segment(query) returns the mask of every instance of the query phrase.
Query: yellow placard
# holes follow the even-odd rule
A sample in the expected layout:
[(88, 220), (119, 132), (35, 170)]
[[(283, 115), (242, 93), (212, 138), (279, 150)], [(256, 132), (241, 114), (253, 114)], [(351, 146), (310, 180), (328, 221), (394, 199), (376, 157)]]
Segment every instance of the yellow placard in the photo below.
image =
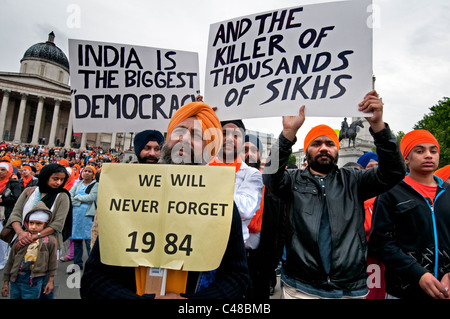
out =
[(235, 176), (234, 168), (184, 165), (116, 164), (107, 163), (103, 164), (98, 193), (98, 221), (101, 261), (106, 264), (120, 266), (140, 266), (157, 267), (190, 271), (206, 271), (218, 268), (227, 245), (232, 219)]

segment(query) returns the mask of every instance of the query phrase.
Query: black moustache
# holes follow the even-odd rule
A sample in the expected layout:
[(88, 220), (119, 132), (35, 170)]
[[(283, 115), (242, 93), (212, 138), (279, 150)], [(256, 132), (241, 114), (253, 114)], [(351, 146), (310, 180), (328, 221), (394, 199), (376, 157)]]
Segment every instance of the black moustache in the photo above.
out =
[(328, 153), (321, 153), (317, 155), (316, 154), (315, 159), (317, 159), (323, 156), (326, 156), (332, 160), (333, 160), (333, 157)]

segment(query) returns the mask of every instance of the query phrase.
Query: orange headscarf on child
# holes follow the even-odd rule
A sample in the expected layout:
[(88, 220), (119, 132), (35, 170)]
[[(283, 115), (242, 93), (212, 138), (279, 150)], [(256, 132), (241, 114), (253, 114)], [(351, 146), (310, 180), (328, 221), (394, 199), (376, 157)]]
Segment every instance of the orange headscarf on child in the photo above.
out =
[(414, 130), (404, 135), (400, 143), (400, 148), (402, 155), (405, 159), (414, 147), (419, 144), (424, 143), (431, 143), (437, 146), (439, 153), (440, 151), (439, 144), (436, 138), (428, 131), (419, 129), (420, 130)]

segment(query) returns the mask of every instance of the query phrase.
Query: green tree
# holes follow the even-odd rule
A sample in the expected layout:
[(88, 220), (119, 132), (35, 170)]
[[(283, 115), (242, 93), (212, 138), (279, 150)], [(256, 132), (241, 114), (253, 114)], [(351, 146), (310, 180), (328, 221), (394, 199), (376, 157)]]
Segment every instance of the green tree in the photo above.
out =
[(430, 113), (425, 115), (422, 120), (415, 124), (414, 129), (422, 129), (427, 130), (433, 134), (439, 142), (440, 150), (440, 157), (439, 168), (444, 166), (450, 163), (450, 98), (444, 96), (443, 100), (440, 100), (437, 105), (430, 107)]
[(287, 166), (294, 164), (292, 165), (296, 165), (296, 158), (294, 154), (292, 152), (289, 157), (287, 165), (289, 165)]
[(405, 134), (403, 131), (399, 131), (396, 135), (397, 140), (399, 145), (400, 145), (400, 143)]

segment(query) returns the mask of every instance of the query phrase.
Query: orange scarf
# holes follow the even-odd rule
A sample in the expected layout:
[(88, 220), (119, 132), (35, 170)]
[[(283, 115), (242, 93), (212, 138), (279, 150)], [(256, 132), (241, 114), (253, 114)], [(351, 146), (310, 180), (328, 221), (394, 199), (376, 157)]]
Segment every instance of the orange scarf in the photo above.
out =
[(251, 220), (248, 226), (249, 232), (252, 233), (257, 233), (261, 231), (262, 219), (264, 207), (264, 201), (265, 187), (264, 185), (262, 192), (262, 196), (259, 210), (255, 213), (255, 215)]
[(7, 165), (8, 167), (8, 172), (5, 178), (1, 179), (0, 182), (0, 194), (2, 193), (10, 179), (13, 173), (13, 168), (11, 164), (6, 162), (2, 162), (2, 165)]
[[(262, 217), (264, 206), (264, 197), (265, 187), (263, 187), (262, 193), (262, 197), (260, 207), (251, 220), (248, 226), (249, 232), (252, 233), (256, 233), (260, 232), (262, 223)], [(228, 164), (226, 164), (221, 161), (216, 157), (208, 164), (211, 166), (234, 166), (237, 172), (240, 168), (242, 164), (242, 160), (240, 156), (233, 162)]]
[(75, 173), (72, 168), (68, 167), (66, 167), (66, 169), (69, 175), (69, 177), (66, 182), (64, 186), (64, 187), (66, 190), (70, 190), (73, 185), (74, 185), (76, 181), (75, 177)]
[(241, 167), (242, 161), (241, 157), (239, 156), (234, 162), (227, 164), (221, 161), (216, 157), (209, 163), (209, 166), (234, 166), (236, 172), (239, 171), (240, 167)]
[(364, 226), (366, 235), (366, 239), (368, 242), (370, 233), (372, 223), (373, 209), (374, 202), (376, 198), (377, 197), (374, 197), (369, 199), (364, 202), (365, 215)]
[(22, 178), (24, 185), (24, 187), (27, 187), (28, 183), (32, 180), (32, 175), (30, 175), (27, 177), (23, 176)]

